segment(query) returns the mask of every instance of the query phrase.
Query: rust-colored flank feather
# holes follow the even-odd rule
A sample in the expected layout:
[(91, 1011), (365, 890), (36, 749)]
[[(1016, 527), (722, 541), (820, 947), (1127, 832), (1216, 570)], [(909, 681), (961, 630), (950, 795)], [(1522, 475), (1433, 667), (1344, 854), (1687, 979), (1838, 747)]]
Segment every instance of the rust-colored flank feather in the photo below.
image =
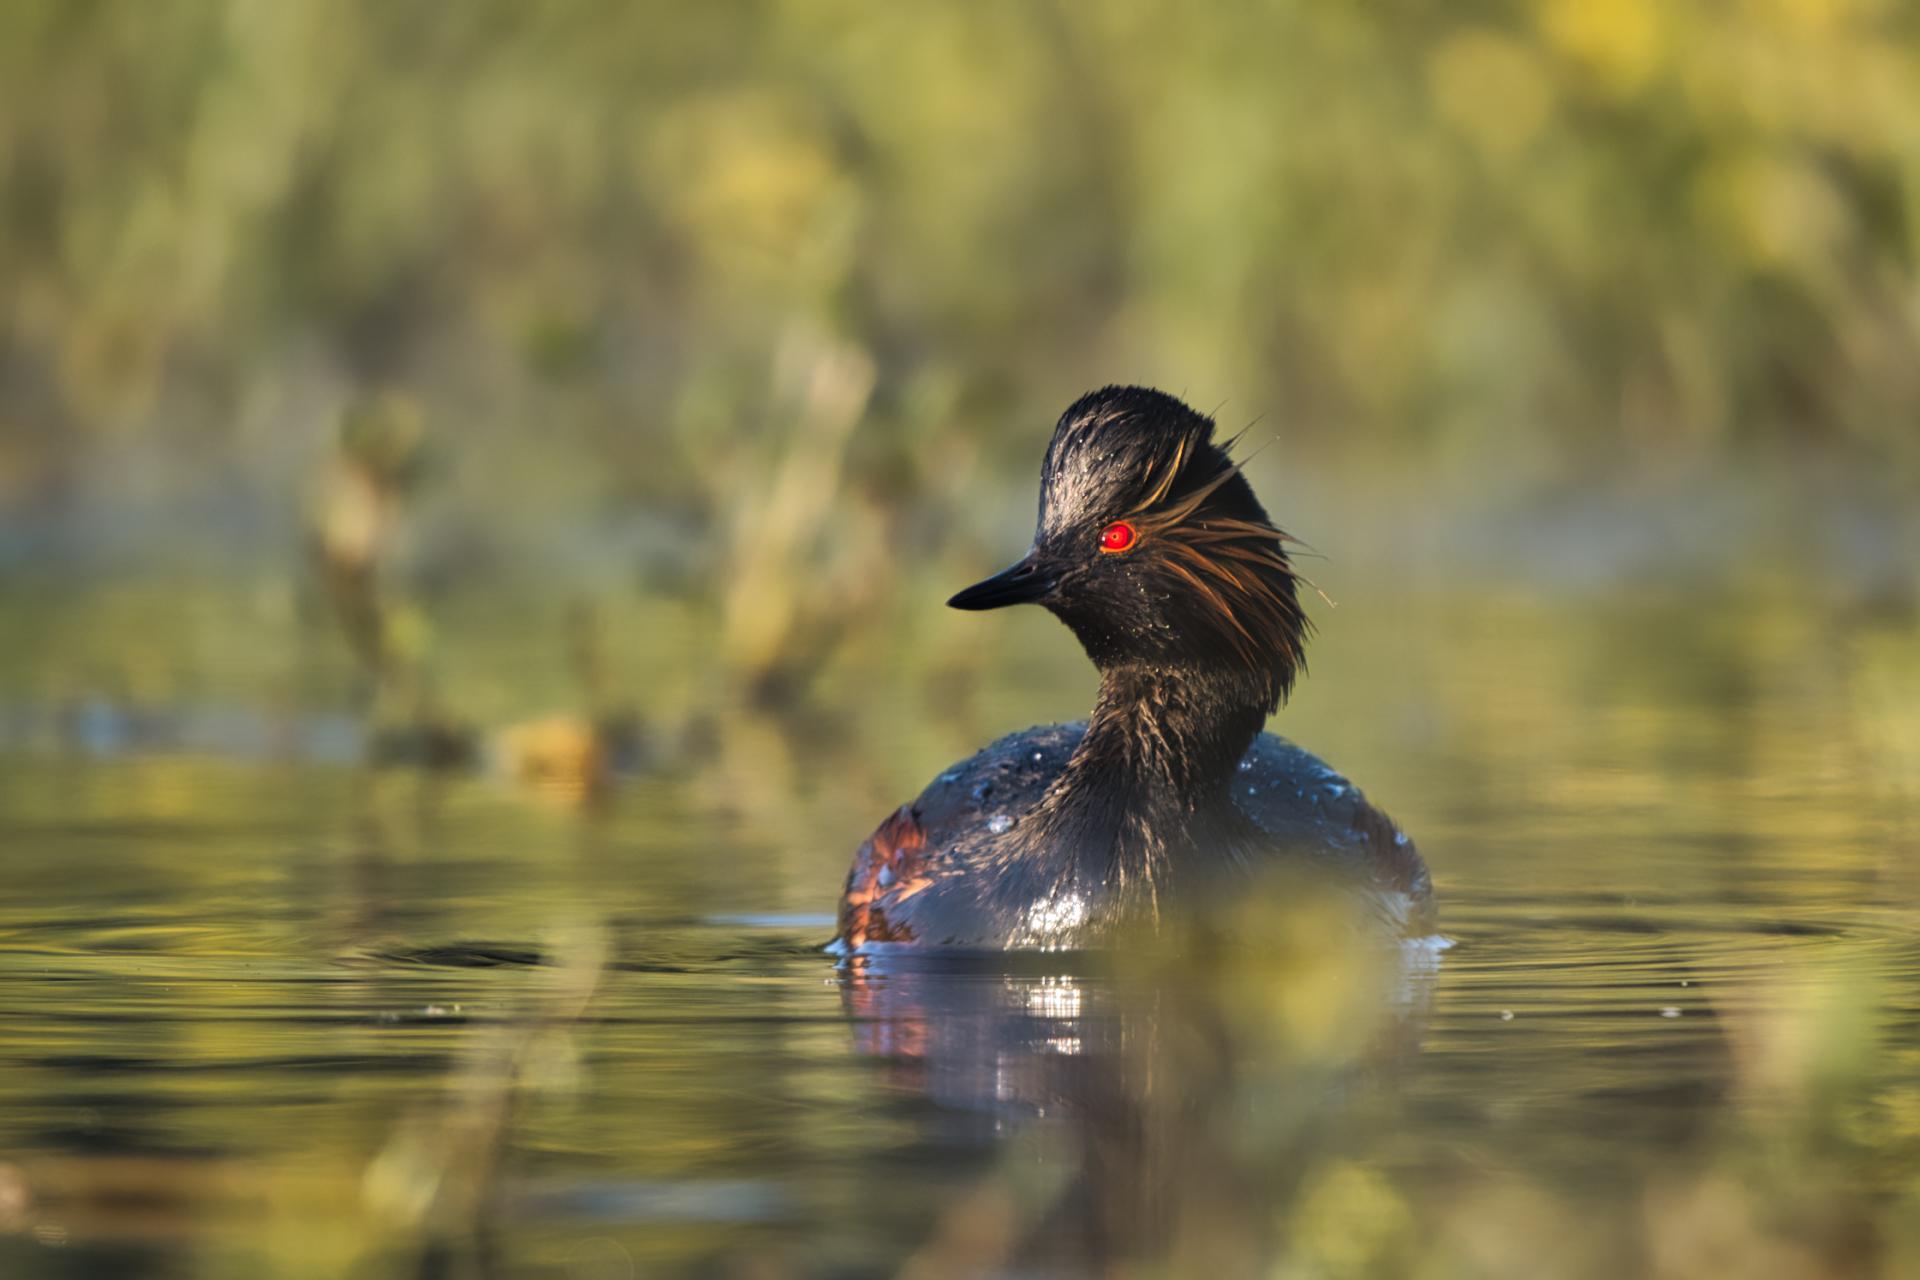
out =
[(916, 940), (910, 925), (889, 921), (888, 910), (915, 896), (932, 882), (924, 871), (925, 835), (910, 806), (903, 806), (881, 823), (858, 851), (843, 894), (839, 915), (840, 937), (849, 948), (858, 948), (869, 942), (910, 942)]

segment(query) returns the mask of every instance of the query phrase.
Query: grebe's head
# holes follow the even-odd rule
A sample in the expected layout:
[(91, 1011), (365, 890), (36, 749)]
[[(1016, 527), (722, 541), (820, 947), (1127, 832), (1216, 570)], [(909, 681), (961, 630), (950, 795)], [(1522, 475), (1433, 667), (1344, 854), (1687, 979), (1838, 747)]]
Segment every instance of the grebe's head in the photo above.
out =
[(1205, 670), (1241, 678), (1270, 711), (1284, 700), (1302, 663), (1308, 624), (1296, 595), (1296, 579), (1285, 550), (1286, 535), (1273, 526), (1237, 466), (1214, 440), (1214, 422), (1163, 392), (1133, 387), (1110, 387), (1081, 397), (1058, 422), (1043, 464), (1038, 526), (1029, 555), (1005, 571), (959, 593), (948, 602), (959, 609), (985, 609), (1028, 602), (1043, 604), (1071, 628), (1098, 667), (1148, 665)]

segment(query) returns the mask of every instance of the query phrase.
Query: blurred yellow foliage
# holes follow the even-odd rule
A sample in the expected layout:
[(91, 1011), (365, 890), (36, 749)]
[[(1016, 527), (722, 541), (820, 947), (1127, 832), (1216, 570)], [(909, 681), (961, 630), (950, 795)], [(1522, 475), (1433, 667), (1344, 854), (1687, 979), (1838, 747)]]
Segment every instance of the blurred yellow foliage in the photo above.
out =
[(1658, 69), (1667, 52), (1668, 34), (1663, 22), (1664, 9), (1652, 0), (1608, 0), (1603, 4), (1587, 0), (1550, 0), (1539, 7), (1541, 26), (1551, 44), (1582, 65), (1606, 93), (1623, 99), (1641, 90)]
[(1432, 61), (1432, 91), (1439, 113), (1477, 145), (1500, 157), (1519, 152), (1540, 135), (1554, 106), (1553, 90), (1532, 50), (1520, 40), (1486, 31), (1468, 31), (1450, 37), (1437, 48)]
[(643, 165), (644, 178), (663, 193), (671, 217), (686, 236), (721, 272), (741, 272), (761, 287), (796, 275), (804, 280), (818, 273), (830, 284), (837, 279), (851, 249), (849, 213), (856, 193), (842, 171), (822, 130), (810, 120), (809, 103), (767, 92), (753, 91), (692, 99), (669, 110), (654, 129)]
[(1410, 1206), (1378, 1170), (1362, 1164), (1334, 1162), (1320, 1172), (1291, 1209), (1289, 1237), (1292, 1251), (1287, 1272), (1326, 1276), (1330, 1280), (1395, 1273), (1391, 1263), (1413, 1251), (1417, 1227)]
[(1700, 175), (1694, 193), (1695, 210), (1703, 223), (1743, 251), (1749, 260), (1761, 266), (1802, 268), (1818, 272), (1850, 230), (1848, 212), (1827, 181), (1808, 165), (1763, 154), (1730, 155)]

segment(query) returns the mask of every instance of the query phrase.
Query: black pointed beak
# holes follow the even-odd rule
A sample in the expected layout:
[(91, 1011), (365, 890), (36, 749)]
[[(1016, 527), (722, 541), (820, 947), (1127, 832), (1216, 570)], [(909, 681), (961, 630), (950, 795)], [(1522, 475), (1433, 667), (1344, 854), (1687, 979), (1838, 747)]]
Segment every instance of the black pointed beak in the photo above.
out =
[(1018, 604), (1039, 602), (1051, 593), (1055, 585), (1054, 576), (1039, 566), (1033, 555), (1028, 556), (1000, 573), (966, 588), (951, 597), (947, 603), (954, 608), (973, 611), (986, 610)]

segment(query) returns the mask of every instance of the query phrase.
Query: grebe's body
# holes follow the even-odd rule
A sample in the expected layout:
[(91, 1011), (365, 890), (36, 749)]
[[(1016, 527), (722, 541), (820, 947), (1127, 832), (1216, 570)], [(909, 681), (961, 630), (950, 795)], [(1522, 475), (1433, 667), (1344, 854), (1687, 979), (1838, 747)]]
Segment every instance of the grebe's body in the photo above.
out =
[(1260, 729), (1292, 687), (1307, 629), (1283, 541), (1224, 450), (1212, 442), (1212, 422), (1162, 392), (1110, 387), (1076, 402), (1057, 426), (1044, 466), (1039, 528), (1030, 554), (1012, 568), (953, 597), (955, 607), (979, 609), (1040, 602), (1068, 624), (1102, 673), (1100, 692), (1088, 722), (1034, 728), (1002, 739), (942, 774), (912, 803), (888, 817), (858, 851), (842, 897), (838, 944), (844, 951), (890, 943), (999, 950), (1080, 948), (1252, 882), (1274, 867), (1324, 869), (1353, 891), (1396, 933), (1430, 933), (1433, 914), (1430, 878), (1413, 844), (1349, 782), (1309, 753)]
[[(1053, 949), (1088, 945), (1127, 917), (1126, 888), (1103, 874), (1101, 865), (1009, 854), (1025, 842), (1007, 840), (1023, 821), (1030, 821), (1086, 736), (1085, 721), (1032, 728), (1002, 739), (938, 776), (917, 799), (888, 818), (859, 851), (842, 900), (839, 939), (854, 949), (872, 943), (914, 943), (984, 949)], [(1284, 859), (1323, 867), (1365, 893), (1388, 928), (1410, 936), (1431, 933), (1433, 912), (1428, 870), (1409, 839), (1357, 789), (1319, 759), (1284, 738), (1262, 732), (1236, 767), (1227, 800), (1235, 811), (1215, 845), (1225, 864), (1184, 889), (1194, 894), (1221, 888), (1225, 876), (1257, 869), (1261, 859)], [(1173, 900), (1184, 888), (1176, 881), (1166, 896)]]

